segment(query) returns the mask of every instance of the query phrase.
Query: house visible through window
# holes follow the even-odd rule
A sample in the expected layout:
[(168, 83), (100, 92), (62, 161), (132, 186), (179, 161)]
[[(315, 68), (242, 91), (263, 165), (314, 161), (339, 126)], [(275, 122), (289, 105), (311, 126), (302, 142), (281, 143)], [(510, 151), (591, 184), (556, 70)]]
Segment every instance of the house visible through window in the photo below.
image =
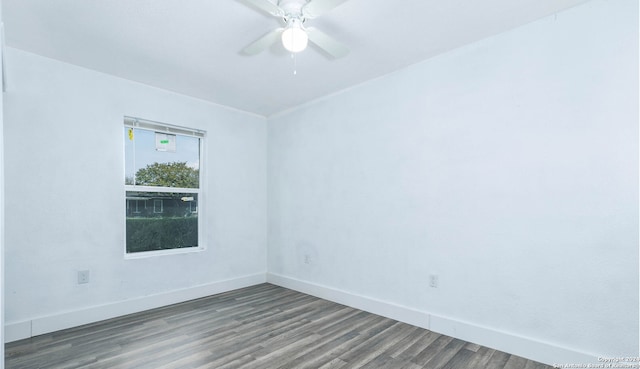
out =
[(125, 179), (126, 227), (125, 248), (127, 254), (164, 253), (168, 250), (183, 249), (190, 250), (202, 248), (200, 232), (202, 217), (197, 208), (198, 199), (202, 196), (201, 153), (205, 134), (201, 131), (125, 117), (124, 130), (125, 154)]

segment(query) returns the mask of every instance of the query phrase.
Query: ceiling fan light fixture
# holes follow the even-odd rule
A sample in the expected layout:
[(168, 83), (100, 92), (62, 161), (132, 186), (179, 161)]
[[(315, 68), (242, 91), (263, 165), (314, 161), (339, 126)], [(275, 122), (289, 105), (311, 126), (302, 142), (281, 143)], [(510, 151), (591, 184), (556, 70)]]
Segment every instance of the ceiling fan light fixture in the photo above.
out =
[(278, 17), (284, 26), (272, 30), (244, 48), (241, 52), (246, 55), (255, 55), (265, 50), (275, 43), (281, 42), (284, 48), (293, 55), (306, 49), (310, 41), (316, 48), (325, 53), (327, 57), (335, 59), (346, 56), (350, 51), (347, 47), (314, 27), (305, 27), (307, 19), (312, 19), (324, 14), (348, 0), (237, 0), (259, 9), (272, 16)]
[(308, 42), (308, 36), (306, 31), (302, 27), (299, 21), (292, 21), (288, 26), (282, 33), (281, 37), (282, 39), (282, 43), (285, 49), (292, 53), (297, 53), (302, 51), (307, 48)]

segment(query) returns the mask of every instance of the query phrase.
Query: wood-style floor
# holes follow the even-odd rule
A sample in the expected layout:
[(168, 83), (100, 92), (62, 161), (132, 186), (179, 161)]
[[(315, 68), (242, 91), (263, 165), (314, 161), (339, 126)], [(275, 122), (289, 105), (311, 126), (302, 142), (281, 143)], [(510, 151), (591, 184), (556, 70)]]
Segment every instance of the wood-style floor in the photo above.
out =
[(416, 369), (420, 368), (475, 369), (541, 369), (550, 367), (528, 360), (379, 316), (269, 284), (264, 284), (204, 298), (6, 344), (5, 369), (61, 368), (122, 369), (253, 368), (323, 368), (367, 368)]

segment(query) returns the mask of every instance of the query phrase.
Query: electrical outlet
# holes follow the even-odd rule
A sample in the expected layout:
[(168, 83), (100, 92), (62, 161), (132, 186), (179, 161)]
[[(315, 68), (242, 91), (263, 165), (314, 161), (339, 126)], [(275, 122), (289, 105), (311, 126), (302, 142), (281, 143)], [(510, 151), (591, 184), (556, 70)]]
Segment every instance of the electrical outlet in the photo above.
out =
[(429, 277), (429, 283), (430, 287), (434, 288), (438, 288), (439, 280), (439, 279), (437, 274), (431, 274)]
[(80, 284), (85, 284), (89, 283), (90, 271), (88, 270), (84, 270), (82, 271), (78, 271), (77, 278), (77, 283)]

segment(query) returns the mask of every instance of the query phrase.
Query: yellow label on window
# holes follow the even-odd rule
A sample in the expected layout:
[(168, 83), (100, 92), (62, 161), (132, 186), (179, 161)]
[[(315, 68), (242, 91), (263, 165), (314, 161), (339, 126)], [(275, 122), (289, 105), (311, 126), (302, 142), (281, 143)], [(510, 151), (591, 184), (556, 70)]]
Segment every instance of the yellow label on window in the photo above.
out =
[(133, 128), (130, 128), (128, 131), (128, 135), (130, 140), (133, 140), (134, 139), (134, 135)]

